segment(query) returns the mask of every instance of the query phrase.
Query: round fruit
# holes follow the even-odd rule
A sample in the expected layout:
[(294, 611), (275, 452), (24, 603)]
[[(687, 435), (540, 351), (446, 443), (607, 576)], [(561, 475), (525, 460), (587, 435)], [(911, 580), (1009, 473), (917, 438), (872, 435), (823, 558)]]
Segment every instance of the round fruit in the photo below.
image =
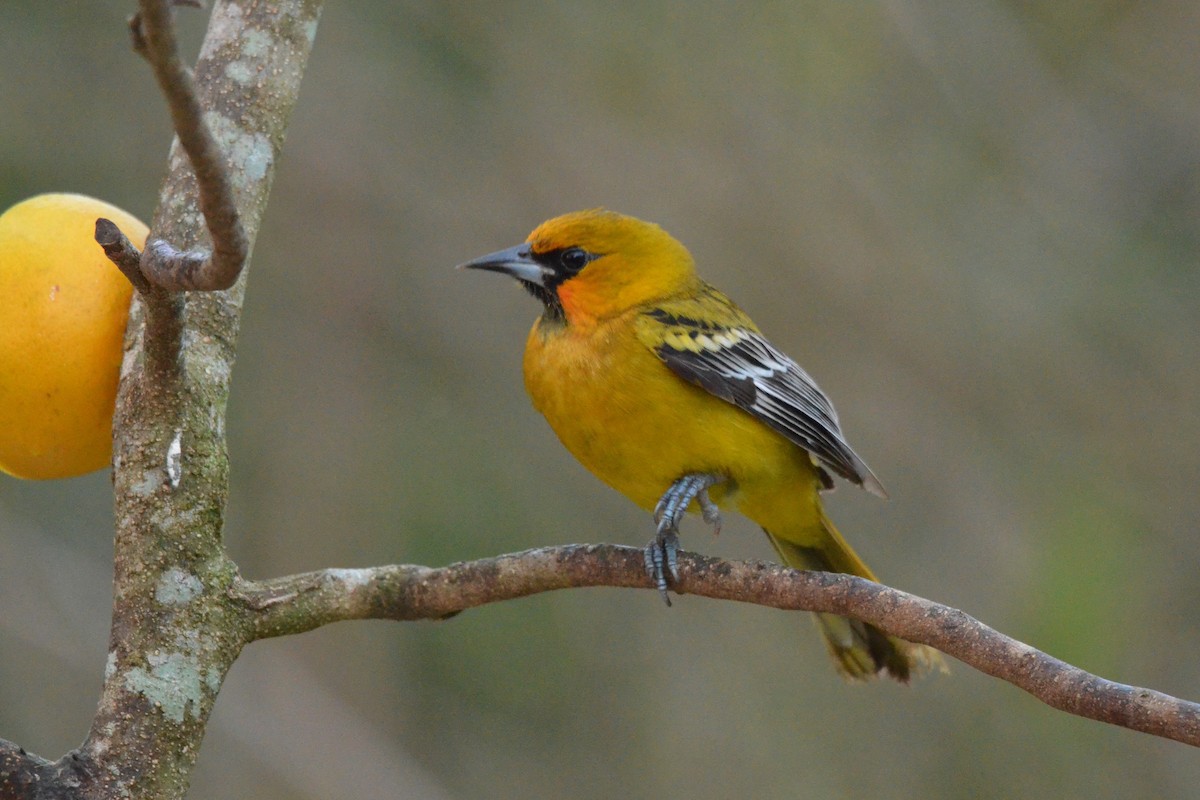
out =
[(44, 194), (16, 204), (0, 216), (0, 470), (21, 478), (44, 479), (76, 476), (102, 468), (110, 462), (112, 418), (122, 356), (122, 342), (132, 291), (129, 283), (94, 240), (94, 224), (99, 216), (113, 220), (137, 247), (143, 248), (148, 228), (126, 212), (100, 200), (76, 194)]

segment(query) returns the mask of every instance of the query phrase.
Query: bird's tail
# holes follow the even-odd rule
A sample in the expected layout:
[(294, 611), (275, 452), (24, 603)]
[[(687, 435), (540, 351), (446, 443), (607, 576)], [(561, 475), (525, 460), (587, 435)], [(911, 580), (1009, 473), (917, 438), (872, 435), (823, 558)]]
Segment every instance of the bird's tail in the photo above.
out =
[[(830, 653), (839, 672), (848, 679), (859, 681), (869, 679), (882, 672), (899, 681), (906, 682), (912, 677), (935, 668), (945, 671), (944, 661), (936, 650), (895, 638), (864, 622), (821, 612), (816, 618)], [(771, 542), (784, 563), (796, 569), (846, 573), (877, 581), (874, 575), (846, 542), (828, 518), (821, 513), (822, 535), (817, 546), (799, 545), (765, 530)]]

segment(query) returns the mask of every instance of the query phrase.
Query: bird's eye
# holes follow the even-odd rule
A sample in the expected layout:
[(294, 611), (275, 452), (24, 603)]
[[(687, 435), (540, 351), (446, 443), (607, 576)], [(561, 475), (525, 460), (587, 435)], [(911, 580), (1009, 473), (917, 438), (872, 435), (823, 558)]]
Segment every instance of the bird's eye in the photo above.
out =
[(561, 252), (559, 259), (564, 270), (570, 274), (575, 274), (582, 270), (590, 260), (588, 253), (581, 248), (577, 247), (571, 247)]

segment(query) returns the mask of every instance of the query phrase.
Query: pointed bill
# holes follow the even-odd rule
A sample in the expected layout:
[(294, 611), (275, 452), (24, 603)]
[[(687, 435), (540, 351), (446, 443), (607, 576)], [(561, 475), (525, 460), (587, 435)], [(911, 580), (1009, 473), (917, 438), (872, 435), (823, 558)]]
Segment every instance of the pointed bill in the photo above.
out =
[(550, 270), (537, 262), (532, 255), (532, 248), (528, 242), (516, 246), (489, 254), (460, 265), (459, 269), (476, 269), (507, 274), (519, 280), (543, 287)]

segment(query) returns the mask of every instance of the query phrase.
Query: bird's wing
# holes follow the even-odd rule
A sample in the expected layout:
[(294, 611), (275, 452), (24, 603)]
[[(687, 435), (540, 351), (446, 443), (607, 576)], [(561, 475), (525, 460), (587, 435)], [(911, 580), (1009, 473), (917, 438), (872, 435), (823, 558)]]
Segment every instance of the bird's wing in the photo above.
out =
[(638, 323), (638, 336), (675, 374), (746, 411), (809, 452), (833, 472), (878, 495), (887, 497), (881, 483), (845, 440), (832, 404), (813, 380), (801, 367), (771, 344), (744, 313), (718, 291), (706, 285), (698, 297), (663, 302), (642, 313)]

